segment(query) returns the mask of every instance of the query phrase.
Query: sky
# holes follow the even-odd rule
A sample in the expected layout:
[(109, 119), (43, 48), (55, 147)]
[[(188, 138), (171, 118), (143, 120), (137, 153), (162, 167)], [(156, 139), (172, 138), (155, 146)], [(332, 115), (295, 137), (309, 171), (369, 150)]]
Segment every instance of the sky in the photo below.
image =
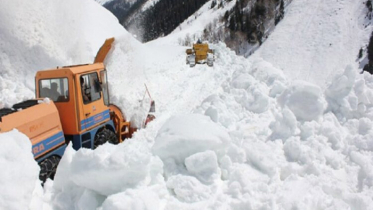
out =
[(171, 35), (143, 44), (121, 27), (115, 17), (93, 0), (38, 1), (0, 0), (0, 32), (0, 82), (0, 107), (9, 107), (13, 104), (33, 97), (35, 73), (39, 70), (64, 65), (92, 62), (97, 51), (106, 38), (115, 37), (114, 47), (105, 61), (108, 74), (111, 102), (119, 106), (130, 120), (143, 119), (143, 108), (140, 102), (144, 95), (146, 84), (156, 104), (156, 119), (145, 128), (137, 131), (132, 138), (118, 145), (105, 144), (94, 150), (82, 149), (75, 151), (69, 144), (60, 163), (54, 180), (48, 180), (42, 188), (38, 179), (39, 168), (31, 153), (31, 144), (28, 138), (16, 130), (0, 134), (0, 165), (7, 169), (0, 172), (0, 209), (61, 210), (178, 209), (272, 209), (286, 210), (301, 209), (351, 209), (364, 210), (373, 209), (373, 129), (373, 77), (369, 74), (360, 72), (357, 55), (360, 48), (366, 46), (372, 29), (369, 20), (364, 18), (367, 11), (363, 3), (352, 0), (311, 1), (295, 0), (287, 7), (285, 17), (262, 46), (249, 58), (238, 56), (222, 43), (209, 45), (215, 50), (215, 66), (197, 65), (192, 68), (185, 64), (185, 47), (178, 43), (187, 34), (199, 34), (205, 25), (224, 12), (208, 9), (209, 2), (198, 12), (199, 16), (182, 24), (188, 32), (175, 30)]

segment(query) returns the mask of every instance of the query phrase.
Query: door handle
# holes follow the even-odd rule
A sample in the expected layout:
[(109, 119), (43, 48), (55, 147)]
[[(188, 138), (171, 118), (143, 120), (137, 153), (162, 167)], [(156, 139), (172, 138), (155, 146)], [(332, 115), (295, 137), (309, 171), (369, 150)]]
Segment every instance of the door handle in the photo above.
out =
[(88, 116), (92, 113), (87, 113), (84, 115)]

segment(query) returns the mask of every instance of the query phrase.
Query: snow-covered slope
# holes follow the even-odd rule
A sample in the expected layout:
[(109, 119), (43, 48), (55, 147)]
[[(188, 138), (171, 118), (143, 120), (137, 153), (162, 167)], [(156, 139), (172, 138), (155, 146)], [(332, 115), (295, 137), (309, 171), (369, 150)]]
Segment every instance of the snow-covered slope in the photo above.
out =
[(114, 0), (94, 0), (97, 2), (102, 5), (103, 5), (112, 1)]
[(280, 69), (292, 79), (302, 79), (317, 84), (322, 87), (326, 87), (326, 83), (331, 80), (336, 73), (342, 73), (347, 64), (355, 64), (359, 50), (368, 43), (371, 27), (366, 28), (364, 22), (366, 7), (360, 2), (359, 4), (352, 0), (346, 0), (340, 1), (336, 0), (328, 1), (317, 0), (313, 1), (299, 0), (290, 4), (288, 8), (284, 19), (277, 25), (275, 33), (273, 33), (253, 57), (261, 57)]
[[(70, 1), (57, 3), (48, 2), (51, 8), (62, 8), (65, 14), (56, 17), (51, 14), (25, 25), (18, 12), (17, 1), (4, 3), (0, 13), (2, 19), (13, 20), (14, 24), (1, 23), (0, 31), (7, 31), (6, 35), (0, 34), (1, 51), (0, 64), (8, 69), (0, 75), (1, 101), (8, 105), (29, 96), (32, 92), (33, 75), (38, 69), (72, 62), (89, 62), (104, 39), (111, 36), (116, 36), (113, 50), (106, 61), (109, 76), (111, 101), (122, 107), (130, 119), (140, 109), (138, 101), (144, 97), (146, 83), (156, 104), (156, 120), (150, 123), (146, 129), (139, 130), (132, 138), (119, 145), (106, 144), (95, 150), (82, 149), (76, 152), (69, 146), (60, 164), (54, 181), (48, 180), (43, 189), (35, 183), (35, 175), (39, 172), (35, 166), (23, 167), (23, 163), (32, 161), (30, 155), (17, 155), (10, 151), (22, 151), (31, 145), (25, 137), (15, 131), (0, 135), (0, 140), (3, 146), (0, 152), (0, 163), (15, 166), (1, 173), (3, 195), (10, 199), (0, 199), (0, 209), (97, 209), (101, 210), (138, 209), (348, 209), (366, 210), (373, 208), (373, 154), (372, 128), (373, 112), (373, 76), (366, 74), (359, 74), (353, 59), (339, 68), (334, 77), (330, 76), (330, 85), (314, 83), (308, 77), (328, 81), (315, 70), (299, 80), (292, 80), (294, 72), (280, 69), (280, 58), (287, 59), (284, 55), (290, 53), (286, 47), (271, 54), (273, 43), (282, 43), (282, 30), (291, 30), (292, 25), (285, 21), (297, 21), (311, 12), (307, 7), (296, 7), (301, 0), (294, 0), (291, 15), (286, 17), (281, 28), (273, 33), (273, 37), (253, 58), (247, 59), (237, 56), (223, 44), (211, 45), (216, 51), (216, 60), (213, 69), (202, 64), (190, 69), (185, 63), (185, 47), (179, 47), (176, 34), (144, 44), (138, 42), (118, 24), (110, 14), (91, 1)], [(311, 9), (319, 5), (321, 9), (336, 10), (345, 5), (341, 10), (363, 16), (364, 5), (350, 0), (340, 0), (331, 5), (327, 2), (311, 1), (307, 3)], [(318, 55), (323, 48), (316, 47), (304, 52), (293, 45), (291, 49), (299, 53), (291, 55), (304, 59), (304, 69), (311, 65), (307, 55)], [(42, 40), (37, 34), (31, 38), (26, 34), (13, 32), (15, 28), (32, 31), (41, 25), (45, 26), (39, 30), (46, 38)], [(39, 0), (28, 7), (39, 15), (45, 8), (46, 1)], [(319, 59), (328, 73), (335, 65), (334, 59)], [(313, 10), (326, 20), (337, 22), (339, 17)], [(361, 30), (353, 43), (363, 43), (366, 37)], [(306, 34), (295, 41), (313, 45)], [(93, 10), (95, 14), (82, 23), (80, 18)], [(347, 25), (341, 24), (340, 37), (350, 37), (345, 33)], [(23, 81), (32, 80), (28, 86), (15, 81), (18, 76)], [(76, 33), (77, 39), (66, 37), (70, 29)], [(349, 53), (350, 49), (342, 48), (335, 56)], [(29, 45), (39, 49), (30, 56), (28, 49)], [(314, 39), (318, 43), (324, 43), (323, 36)], [(69, 16), (68, 23), (58, 26), (64, 22), (64, 16)], [(24, 68), (19, 68), (8, 61), (13, 61)], [(77, 43), (84, 43), (83, 48), (75, 47)], [(61, 33), (51, 32), (62, 27)]]
[[(33, 78), (38, 70), (64, 65), (69, 65), (79, 63), (91, 63), (98, 49), (106, 38), (124, 33), (123, 29), (118, 23), (117, 19), (105, 9), (96, 3), (90, 0), (85, 0), (74, 3), (71, 1), (52, 2), (40, 0), (35, 2), (21, 1), (22, 0), (9, 1), (1, 0), (0, 16), (1, 20), (0, 25), (0, 45), (2, 46), (0, 50), (0, 67), (1, 71), (0, 78), (0, 107), (8, 106), (16, 102), (33, 96), (34, 82)], [(96, 13), (104, 14), (98, 17)]]
[(168, 37), (173, 37), (167, 40), (172, 40), (180, 42), (185, 40), (188, 37), (190, 37), (191, 41), (198, 41), (193, 39), (195, 37), (202, 37), (203, 31), (208, 24), (222, 24), (217, 21), (223, 16), (225, 12), (231, 10), (237, 1), (233, 1), (225, 2), (224, 8), (220, 9), (210, 9), (211, 5), (211, 1), (209, 1), (204, 5), (196, 12), (177, 27)]

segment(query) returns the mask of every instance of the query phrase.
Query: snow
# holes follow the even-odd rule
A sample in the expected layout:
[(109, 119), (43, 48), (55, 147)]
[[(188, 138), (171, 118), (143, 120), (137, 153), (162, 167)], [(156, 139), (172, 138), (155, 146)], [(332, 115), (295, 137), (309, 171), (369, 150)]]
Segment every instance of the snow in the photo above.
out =
[(103, 5), (112, 1), (114, 0), (95, 0), (96, 2), (102, 5)]
[(293, 2), (287, 7), (285, 17), (276, 27), (275, 33), (271, 34), (251, 59), (259, 57), (264, 59), (283, 71), (290, 79), (299, 79), (316, 84), (322, 88), (327, 87), (327, 82), (331, 80), (335, 74), (343, 71), (347, 65), (352, 65), (356, 69), (359, 65), (355, 62), (360, 48), (367, 44), (371, 31), (370, 27), (364, 28), (364, 20), (366, 8), (362, 2), (357, 3), (355, 0), (333, 0), (325, 2), (321, 0), (310, 1), (304, 0), (298, 0)]
[(144, 12), (148, 9), (155, 5), (159, 0), (150, 0), (146, 1), (143, 5), (142, 4), (141, 11)]
[(63, 65), (92, 62), (95, 53), (106, 38), (115, 36), (114, 48), (106, 60), (111, 100), (125, 111), (127, 119), (142, 118), (141, 113), (149, 99), (145, 92), (144, 82), (156, 103), (156, 119), (135, 133), (133, 137), (118, 145), (105, 144), (95, 150), (81, 149), (75, 152), (69, 144), (57, 170), (54, 181), (48, 180), (42, 188), (38, 179), (39, 169), (31, 153), (31, 143), (27, 137), (15, 130), (0, 134), (0, 161), (5, 170), (0, 175), (1, 184), (0, 209), (43, 209), (47, 210), (84, 209), (268, 209), (351, 209), (364, 210), (373, 209), (373, 128), (373, 78), (369, 73), (360, 74), (355, 57), (360, 47), (366, 43), (372, 26), (363, 29), (360, 18), (365, 16), (365, 4), (353, 0), (314, 1), (294, 0), (290, 5), (284, 19), (268, 39), (253, 56), (247, 59), (237, 56), (222, 43), (212, 45), (216, 53), (214, 67), (199, 65), (192, 68), (185, 64), (185, 47), (179, 46), (177, 40), (184, 33), (198, 32), (206, 22), (203, 13), (189, 29), (145, 44), (140, 43), (121, 27), (113, 15), (92, 0), (53, 2), (41, 0), (30, 3), (18, 0), (6, 2), (2, 0), (0, 31), (5, 32), (0, 34), (0, 108), (34, 96), (34, 76), (37, 70)]
[(299, 121), (308, 121), (317, 120), (321, 117), (324, 112), (326, 108), (327, 104), (323, 96), (321, 88), (313, 84), (303, 81), (298, 80), (289, 85), (278, 98), (278, 104), (283, 108), (285, 107), (290, 109), (297, 119)]
[(15, 130), (9, 132), (0, 134), (0, 163), (3, 168), (3, 172), (1, 174), (1, 178), (0, 182), (2, 189), (0, 192), (0, 205), (1, 209), (16, 209), (14, 210), (28, 209), (31, 203), (37, 202), (38, 198), (38, 192), (42, 191), (39, 179), (39, 165), (33, 160), (33, 156), (31, 152), (31, 143), (25, 135)]
[[(123, 33), (123, 28), (118, 24), (118, 20), (104, 8), (91, 0), (85, 0), (77, 2), (72, 0), (57, 2), (52, 2), (45, 0), (39, 0), (35, 2), (31, 2), (19, 0), (11, 1), (1, 0), (0, 16), (1, 20), (0, 27), (0, 45), (2, 46), (0, 52), (0, 67), (1, 71), (0, 82), (0, 108), (4, 107), (8, 107), (17, 102), (34, 97), (34, 77), (37, 70), (52, 68), (80, 63), (92, 63), (97, 51), (106, 38), (118, 35)], [(86, 24), (93, 20), (94, 24)], [(102, 13), (103, 15), (97, 16)]]
[[(210, 9), (212, 1), (210, 0), (192, 15), (188, 18), (182, 23), (169, 35), (168, 34), (169, 39), (168, 40), (172, 42), (179, 42), (186, 39), (186, 37), (190, 37), (191, 41), (197, 41), (197, 37), (201, 37), (205, 28), (209, 24), (217, 24), (217, 21), (224, 15), (226, 11), (232, 9), (236, 1), (224, 1), (224, 7), (220, 9)], [(218, 0), (216, 4), (219, 4)]]
[(152, 150), (153, 154), (157, 155), (163, 160), (171, 159), (178, 163), (183, 163), (185, 159), (191, 155), (208, 150), (212, 150), (218, 153), (218, 152), (226, 147), (230, 139), (226, 130), (217, 124), (212, 122), (210, 118), (202, 115), (192, 114), (187, 114), (189, 115), (174, 116), (167, 121), (158, 132)]

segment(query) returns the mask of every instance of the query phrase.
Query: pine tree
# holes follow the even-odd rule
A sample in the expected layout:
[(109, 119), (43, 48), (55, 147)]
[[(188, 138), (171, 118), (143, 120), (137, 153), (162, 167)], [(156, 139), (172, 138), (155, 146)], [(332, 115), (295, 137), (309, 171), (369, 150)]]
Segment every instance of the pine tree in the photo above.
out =
[(371, 0), (367, 0), (366, 5), (366, 6), (371, 13), (373, 9), (372, 7), (372, 3)]
[(368, 53), (369, 64), (372, 66), (373, 66), (373, 32), (370, 38), (370, 41), (369, 41), (367, 53)]
[(216, 0), (213, 0), (210, 7), (211, 9), (215, 7), (217, 3), (216, 4)]
[(362, 48), (359, 50), (358, 59), (361, 59), (363, 55), (363, 50)]
[(371, 74), (373, 74), (373, 32), (372, 35), (371, 35), (367, 50), (369, 63), (364, 66), (363, 70), (369, 72)]

